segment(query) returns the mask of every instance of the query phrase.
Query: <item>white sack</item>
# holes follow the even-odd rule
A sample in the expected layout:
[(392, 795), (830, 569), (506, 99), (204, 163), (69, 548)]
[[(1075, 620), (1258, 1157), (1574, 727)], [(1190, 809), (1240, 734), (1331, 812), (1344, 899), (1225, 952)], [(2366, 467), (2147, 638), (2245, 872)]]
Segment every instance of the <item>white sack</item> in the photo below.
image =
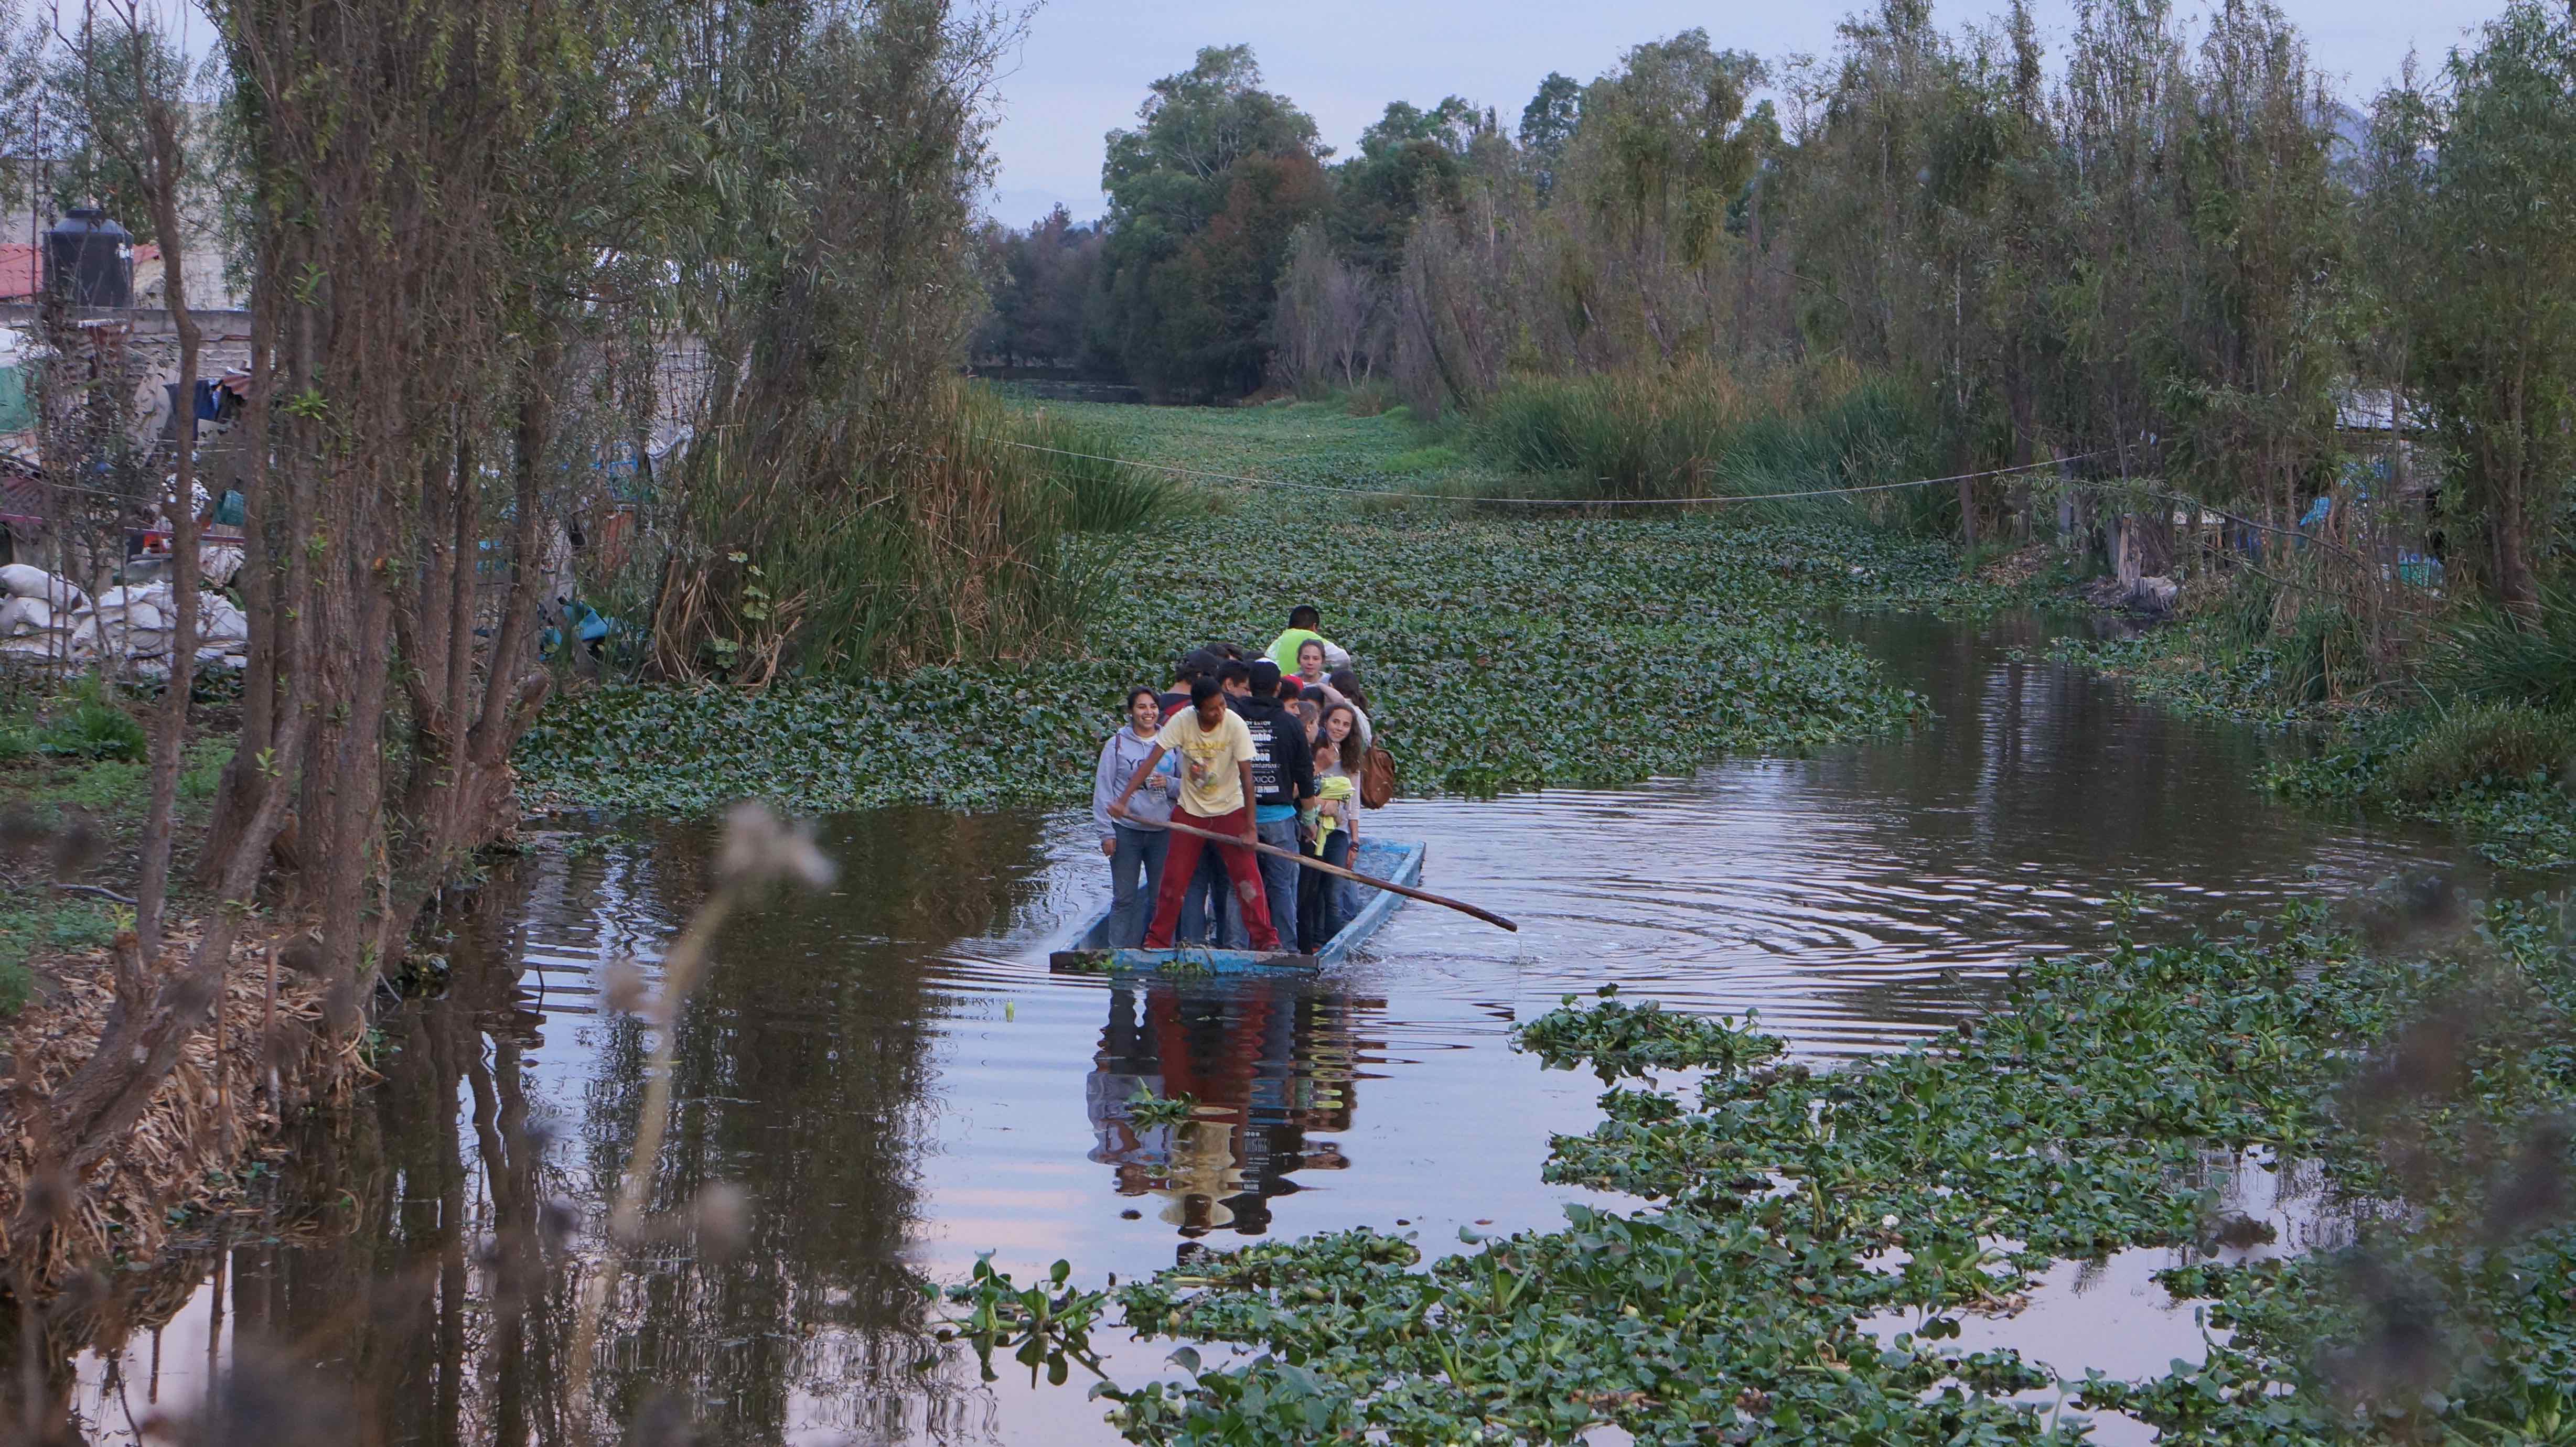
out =
[(94, 607), (103, 614), (121, 614), (125, 609), (147, 607), (159, 611), (169, 606), (172, 591), (166, 583), (155, 582), (147, 584), (112, 587), (98, 595)]
[(200, 571), (205, 582), (211, 587), (228, 587), (244, 564), (244, 551), (241, 547), (228, 545), (205, 545), (200, 548)]
[(87, 605), (89, 601), (84, 591), (67, 581), (29, 564), (0, 565), (0, 589), (14, 597), (35, 598), (47, 601), (55, 610), (70, 611)]
[(0, 638), (16, 637), (50, 630), (54, 625), (54, 612), (42, 598), (9, 596), (0, 601)]
[(248, 638), (247, 618), (243, 611), (226, 600), (211, 594), (201, 594), (199, 602), (199, 622), (200, 638), (208, 642), (246, 645)]

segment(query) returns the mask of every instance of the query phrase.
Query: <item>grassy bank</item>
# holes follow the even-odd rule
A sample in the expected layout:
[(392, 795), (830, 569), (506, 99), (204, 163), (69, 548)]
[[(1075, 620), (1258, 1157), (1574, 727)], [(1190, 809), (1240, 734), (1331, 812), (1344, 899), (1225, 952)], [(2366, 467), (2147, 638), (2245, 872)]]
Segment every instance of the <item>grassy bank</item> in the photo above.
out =
[(1355, 652), (1408, 789), (1477, 792), (1683, 774), (1721, 750), (1789, 751), (1907, 725), (1921, 708), (1857, 650), (1833, 641), (1815, 621), (1838, 607), (1969, 606), (2003, 594), (1962, 580), (1951, 550), (1847, 524), (1777, 525), (1717, 516), (1582, 518), (1359, 495), (1409, 485), (1482, 486), (1494, 477), (1455, 457), (1410, 473), (1430, 444), (1401, 416), (1356, 417), (1330, 404), (1226, 410), (1048, 406), (1050, 417), (1076, 417), (1122, 456), (1297, 484), (1277, 489), (1192, 482), (1179, 512), (1142, 530), (1080, 539), (1073, 565), (1098, 578), (1104, 596), (1072, 661), (944, 666), (851, 683), (785, 681), (758, 695), (723, 689), (599, 688), (557, 700), (516, 756), (531, 803), (693, 814), (749, 794), (816, 811), (920, 799), (960, 807), (1078, 801), (1126, 685), (1163, 682), (1172, 658), (1202, 640), (1267, 643), (1294, 602), (1318, 602), (1329, 634)]
[(2338, 608), (2312, 605), (2275, 624), (2274, 591), (2254, 581), (2199, 584), (2205, 593), (2182, 618), (2130, 640), (2060, 643), (2059, 656), (2127, 678), (2148, 695), (2187, 713), (2317, 728), (2319, 747), (2314, 756), (2275, 768), (2269, 783), (2286, 797), (2452, 826), (2493, 862), (2509, 868), (2547, 870), (2576, 866), (2576, 607), (2557, 599), (2540, 631), (2466, 609), (2426, 616), (2402, 653), (2373, 661)]
[[(107, 687), (93, 675), (62, 682), (21, 671), (0, 681), (0, 890), (10, 902), (0, 910), (0, 1019), (15, 1013), (39, 986), (48, 962), (102, 946), (131, 915), (119, 905), (54, 889), (55, 880), (129, 888), (133, 871), (125, 866), (140, 837), (150, 789), (143, 704)], [(193, 739), (179, 783), (182, 820), (202, 820), (232, 746), (218, 721)]]
[[(1657, 1199), (1633, 1215), (1571, 1207), (1568, 1229), (1487, 1239), (1425, 1271), (1412, 1241), (1361, 1231), (1215, 1256), (1118, 1291), (1130, 1325), (1176, 1338), (1242, 1343), (1261, 1353), (1248, 1361), (1183, 1352), (1184, 1381), (1117, 1394), (1116, 1419), (1141, 1443), (1314, 1440), (1349, 1433), (1400, 1443), (1564, 1439), (1606, 1422), (1647, 1443), (2072, 1441), (2083, 1411), (2120, 1410), (2179, 1439), (2248, 1443), (2557, 1441), (2576, 1357), (2576, 1231), (2566, 1219), (2566, 1137), (2552, 1122), (2576, 1104), (2576, 961), (2562, 914), (2503, 911), (2435, 947), (2372, 949), (2312, 913), (2261, 934), (2034, 963), (2005, 1010), (1941, 1043), (1824, 1074), (1764, 1064), (1781, 1047), (1751, 1030), (1607, 1002), (1568, 1007), (1523, 1028), (1520, 1042), (1555, 1065), (1591, 1065), (1613, 1084), (1594, 1132), (1556, 1139), (1549, 1175)], [(2233, 1337), (2153, 1378), (2058, 1381), (2016, 1351), (1958, 1347), (1964, 1316), (2013, 1309), (2048, 1262), (2141, 1247), (2181, 1248), (2189, 1264), (2158, 1279)], [(2268, 1230), (2222, 1212), (2215, 1173), (2322, 1163), (2352, 1244), (2306, 1254), (2249, 1252)], [(2367, 922), (2384, 936), (2422, 939), (2440, 920), (2394, 914)], [(1686, 1065), (1707, 1070), (1696, 1090), (1655, 1081)]]

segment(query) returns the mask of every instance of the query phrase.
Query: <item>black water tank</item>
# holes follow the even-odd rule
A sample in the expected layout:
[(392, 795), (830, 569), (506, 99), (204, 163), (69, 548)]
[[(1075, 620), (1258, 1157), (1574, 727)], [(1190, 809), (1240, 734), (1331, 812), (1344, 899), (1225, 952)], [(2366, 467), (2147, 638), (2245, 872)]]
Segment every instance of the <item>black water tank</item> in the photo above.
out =
[(63, 296), (72, 306), (129, 307), (132, 289), (131, 234), (97, 207), (74, 207), (46, 233), (44, 257), (45, 281), (48, 290)]

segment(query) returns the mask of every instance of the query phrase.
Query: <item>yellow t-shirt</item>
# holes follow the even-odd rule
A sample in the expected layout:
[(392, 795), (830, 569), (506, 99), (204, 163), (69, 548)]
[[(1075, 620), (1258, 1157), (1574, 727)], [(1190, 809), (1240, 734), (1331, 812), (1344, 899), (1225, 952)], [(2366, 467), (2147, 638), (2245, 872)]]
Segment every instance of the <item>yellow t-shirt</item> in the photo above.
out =
[(1181, 807), (1189, 813), (1205, 817), (1230, 813), (1245, 806), (1240, 766), (1256, 759), (1254, 744), (1244, 720), (1229, 709), (1217, 729), (1202, 730), (1195, 707), (1185, 708), (1164, 724), (1155, 741), (1167, 751), (1180, 756)]

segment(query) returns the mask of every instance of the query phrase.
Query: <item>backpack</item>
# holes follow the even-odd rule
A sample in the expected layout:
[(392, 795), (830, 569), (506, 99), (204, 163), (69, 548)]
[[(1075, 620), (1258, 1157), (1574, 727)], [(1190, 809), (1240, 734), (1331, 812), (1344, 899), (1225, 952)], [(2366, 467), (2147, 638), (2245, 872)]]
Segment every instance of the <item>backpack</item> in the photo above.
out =
[(1385, 748), (1373, 744), (1365, 753), (1358, 790), (1362, 804), (1369, 809), (1383, 808), (1395, 797), (1397, 789), (1397, 773), (1393, 758)]

